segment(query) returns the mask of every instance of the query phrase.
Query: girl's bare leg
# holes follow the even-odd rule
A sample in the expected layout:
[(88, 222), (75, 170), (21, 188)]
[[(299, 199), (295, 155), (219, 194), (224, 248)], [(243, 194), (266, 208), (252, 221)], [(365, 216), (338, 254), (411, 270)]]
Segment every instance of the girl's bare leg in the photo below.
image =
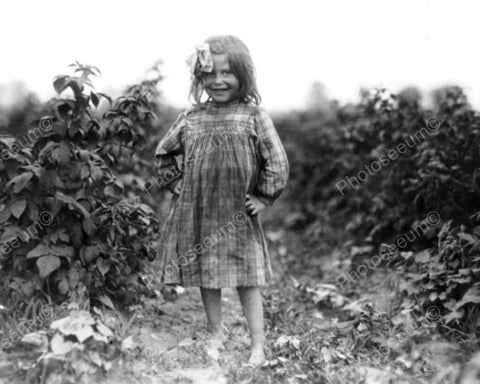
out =
[(200, 287), (202, 299), (208, 320), (208, 326), (209, 330), (213, 333), (213, 337), (222, 337), (221, 320), (222, 322), (221, 301), (221, 289), (209, 289)]
[(265, 361), (264, 347), (265, 345), (264, 324), (263, 317), (263, 306), (262, 299), (259, 287), (237, 287), (237, 289), (241, 303), (245, 311), (246, 316), (251, 337), (251, 355), (248, 363), (256, 367), (262, 366)]

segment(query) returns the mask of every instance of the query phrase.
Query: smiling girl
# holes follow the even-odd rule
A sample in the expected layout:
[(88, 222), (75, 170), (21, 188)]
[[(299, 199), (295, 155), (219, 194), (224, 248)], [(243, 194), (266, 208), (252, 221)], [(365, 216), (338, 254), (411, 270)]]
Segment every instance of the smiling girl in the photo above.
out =
[[(161, 278), (164, 283), (199, 287), (212, 336), (210, 344), (222, 349), (225, 336), (222, 327), (221, 288), (236, 287), (251, 335), (251, 353), (248, 364), (257, 367), (265, 362), (264, 347), (265, 342), (262, 299), (260, 287), (270, 282), (272, 277), (271, 263), (263, 230), (258, 214), (277, 199), (285, 187), (289, 176), (289, 165), (284, 149), (270, 117), (260, 105), (261, 98), (257, 89), (253, 63), (248, 49), (239, 38), (229, 35), (209, 37), (189, 58), (191, 81), (190, 97), (193, 101), (192, 106), (180, 115), (159, 143), (155, 152), (157, 177), (169, 181), (163, 184), (174, 193), (170, 210), (160, 237), (159, 255), (161, 262)], [(185, 160), (179, 166), (175, 155), (182, 155)]]

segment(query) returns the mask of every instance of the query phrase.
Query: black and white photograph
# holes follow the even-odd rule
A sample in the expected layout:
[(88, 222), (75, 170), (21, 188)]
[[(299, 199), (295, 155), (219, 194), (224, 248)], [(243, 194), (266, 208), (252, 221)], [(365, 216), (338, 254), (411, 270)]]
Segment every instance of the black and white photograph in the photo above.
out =
[(205, 1), (9, 0), (0, 5), (0, 384), (480, 384), (480, 99), (479, 6), (474, 0), (353, 0)]

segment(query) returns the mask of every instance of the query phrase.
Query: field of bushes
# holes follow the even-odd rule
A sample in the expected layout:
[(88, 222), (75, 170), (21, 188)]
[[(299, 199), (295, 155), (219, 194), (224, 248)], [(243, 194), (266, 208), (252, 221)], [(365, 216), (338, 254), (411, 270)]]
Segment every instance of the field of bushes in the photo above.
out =
[[(263, 370), (261, 382), (360, 382), (351, 377), (340, 378), (340, 373), (366, 355), (378, 367), (401, 362), (403, 382), (423, 382), (442, 375), (442, 364), (429, 364), (416, 354), (413, 346), (436, 341), (438, 349), (458, 351), (455, 368), (443, 375), (452, 381), (467, 383), (465, 369), (480, 368), (477, 355), (480, 333), (480, 114), (472, 108), (461, 88), (447, 85), (432, 92), (432, 101), (427, 108), (418, 89), (408, 88), (394, 94), (384, 89), (363, 90), (358, 102), (343, 105), (331, 99), (299, 111), (286, 111), (272, 116), (291, 163), (290, 184), (266, 220), (267, 236), (282, 280), (294, 281), (288, 285), (276, 283), (264, 293), (267, 322), (276, 338), (274, 363)], [(27, 383), (79, 382), (87, 374), (108, 373), (116, 360), (128, 358), (132, 308), (144, 317), (153, 311), (155, 299), (174, 303), (179, 292), (166, 289), (152, 277), (156, 243), (170, 194), (155, 187), (152, 156), (155, 146), (179, 112), (160, 101), (161, 76), (129, 87), (116, 100), (94, 88), (98, 68), (75, 63), (71, 74), (58, 76), (52, 84), (58, 96), (43, 104), (31, 93), (21, 103), (0, 112), (0, 219), (0, 356), (22, 356), (29, 361), (21, 366), (0, 361), (0, 381), (21, 377)], [(287, 328), (312, 310), (318, 317), (350, 321), (353, 344), (348, 346), (338, 327), (316, 344), (312, 329)], [(395, 296), (387, 300), (388, 310), (374, 310), (363, 302), (379, 279), (395, 284)], [(303, 251), (293, 255), (280, 238), (286, 233)], [(305, 303), (294, 319), (287, 314), (299, 301)], [(393, 342), (391, 332), (408, 336)], [(117, 324), (109, 327), (108, 316), (117, 318)], [(412, 332), (400, 328), (409, 322)]]

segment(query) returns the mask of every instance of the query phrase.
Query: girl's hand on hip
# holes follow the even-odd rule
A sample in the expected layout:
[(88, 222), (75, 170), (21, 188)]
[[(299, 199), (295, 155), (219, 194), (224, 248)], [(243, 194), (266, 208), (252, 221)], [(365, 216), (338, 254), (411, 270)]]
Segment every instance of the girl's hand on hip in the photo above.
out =
[(248, 194), (246, 196), (246, 208), (248, 213), (252, 215), (257, 215), (258, 213), (266, 208), (266, 205), (255, 197)]
[(181, 190), (182, 182), (183, 178), (182, 180), (181, 178), (174, 181), (169, 185), (168, 189), (173, 193), (179, 195)]

